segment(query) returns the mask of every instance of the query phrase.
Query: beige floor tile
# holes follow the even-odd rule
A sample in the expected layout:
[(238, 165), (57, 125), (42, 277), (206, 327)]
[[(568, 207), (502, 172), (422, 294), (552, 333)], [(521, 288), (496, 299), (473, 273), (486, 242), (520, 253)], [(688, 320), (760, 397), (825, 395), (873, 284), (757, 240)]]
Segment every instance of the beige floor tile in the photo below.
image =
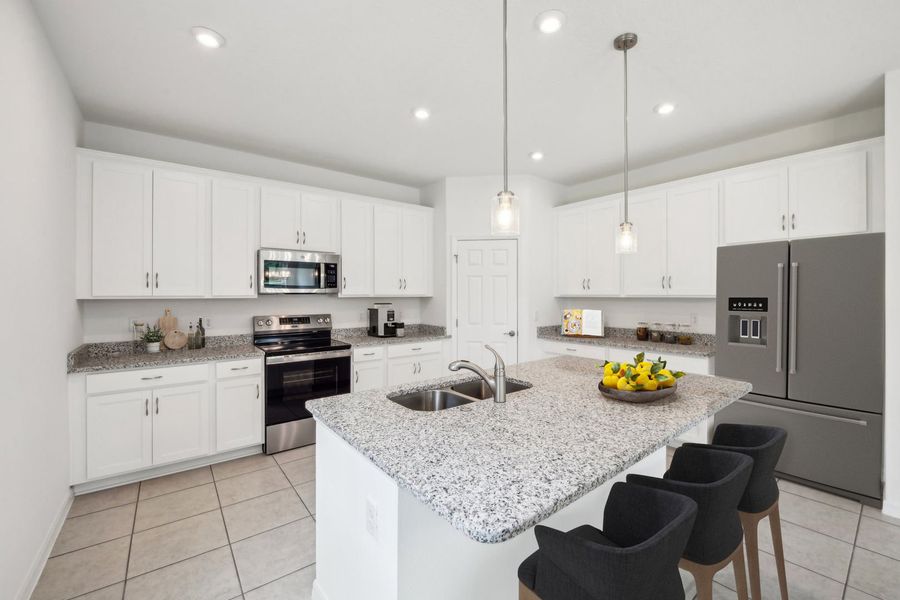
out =
[(295, 486), (295, 488), (301, 499), (311, 514), (316, 515), (316, 498), (315, 491), (316, 485), (315, 481), (311, 481)]
[(124, 581), (111, 586), (83, 595), (77, 597), (72, 600), (122, 600), (125, 585)]
[(713, 600), (737, 600), (737, 594), (730, 589), (724, 586), (714, 582), (713, 589)]
[(848, 585), (852, 587), (885, 600), (900, 600), (900, 562), (862, 548), (856, 548), (848, 581)]
[(198, 468), (156, 478), (141, 482), (140, 499), (143, 500), (155, 497), (161, 495), (213, 482), (212, 471), (208, 466)]
[(244, 539), (251, 536), (309, 516), (309, 513), (293, 488), (283, 490), (224, 507), (223, 514), (231, 543)]
[(228, 544), (221, 512), (216, 510), (134, 534), (127, 576), (130, 578), (218, 548)]
[(140, 501), (137, 506), (137, 513), (135, 523), (135, 532), (142, 531), (168, 523), (217, 509), (219, 504), (215, 486), (212, 482), (201, 486), (189, 488)]
[(223, 547), (128, 580), (124, 596), (125, 600), (229, 600), (240, 595), (241, 591), (230, 549)]
[(129, 537), (124, 537), (49, 559), (30, 600), (63, 600), (104, 588), (125, 579), (126, 565), (128, 557)]
[[(810, 530), (786, 521), (782, 521), (782, 533), (785, 558), (790, 562), (837, 581), (844, 581), (848, 571), (853, 545), (823, 534)], [(773, 553), (769, 524), (765, 521), (759, 524), (759, 545), (762, 550)]]
[(863, 515), (874, 519), (900, 526), (900, 518), (893, 517), (886, 515), (879, 509), (868, 506), (863, 506)]
[(891, 524), (866, 517), (862, 517), (860, 525), (859, 534), (857, 540), (857, 546), (885, 555), (900, 561), (900, 527)]
[(297, 485), (315, 480), (315, 457), (301, 459), (283, 464), (281, 467), (285, 474), (293, 485)]
[[(843, 583), (828, 578), (821, 575), (788, 562), (786, 566), (786, 576), (791, 600), (841, 600), (844, 587)], [(777, 569), (775, 557), (765, 552), (760, 552), (760, 578), (762, 598), (767, 599), (780, 599), (780, 588), (777, 575)], [(716, 574), (715, 581), (733, 590), (736, 590), (733, 569), (728, 568)]]
[(235, 543), (232, 547), (240, 579), (244, 590), (249, 591), (314, 563), (315, 559), (315, 522), (310, 518), (301, 520)]
[(819, 501), (843, 509), (858, 513), (861, 507), (859, 502), (795, 483), (782, 479), (777, 482), (780, 489), (806, 498)]
[(879, 600), (879, 599), (863, 592), (855, 589), (851, 587), (847, 587), (844, 597), (844, 600)]
[(215, 480), (219, 480), (271, 467), (277, 464), (271, 455), (257, 454), (225, 462), (212, 465), (212, 470)]
[(305, 446), (289, 450), (272, 455), (279, 464), (282, 464), (300, 459), (314, 456), (315, 452), (315, 444)]
[(55, 556), (132, 534), (134, 518), (135, 503), (70, 518), (66, 520), (51, 552), (51, 556)]
[(310, 600), (312, 596), (312, 585), (315, 578), (315, 565), (311, 565), (247, 593), (244, 600)]
[(290, 483), (277, 465), (276, 466), (261, 470), (248, 473), (216, 482), (220, 501), (223, 507), (238, 502), (290, 487)]
[[(788, 521), (850, 543), (854, 541), (859, 520), (859, 511), (851, 512), (828, 504), (786, 492), (780, 495), (779, 502), (779, 508), (782, 521)], [(768, 528), (768, 520), (760, 524)]]
[(139, 484), (136, 483), (82, 495), (75, 497), (71, 508), (68, 517), (80, 516), (88, 513), (133, 503), (137, 501)]

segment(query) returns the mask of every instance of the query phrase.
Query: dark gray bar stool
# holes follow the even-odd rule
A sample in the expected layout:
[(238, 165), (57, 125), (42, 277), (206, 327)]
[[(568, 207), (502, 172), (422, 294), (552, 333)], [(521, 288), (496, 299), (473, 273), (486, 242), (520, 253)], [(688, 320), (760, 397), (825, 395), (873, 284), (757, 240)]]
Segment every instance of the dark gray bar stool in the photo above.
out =
[(540, 525), (534, 528), (539, 549), (522, 562), (518, 570), (519, 600), (684, 600), (684, 592), (677, 565), (690, 535), (697, 512), (696, 502), (682, 495), (621, 482), (613, 485), (604, 510), (603, 531), (586, 524), (566, 533)]
[(713, 577), (720, 570), (732, 563), (739, 600), (748, 600), (743, 548), (743, 531), (737, 508), (749, 480), (754, 460), (743, 454), (703, 448), (681, 446), (675, 451), (670, 468), (662, 479), (639, 475), (629, 475), (626, 481), (685, 495), (695, 500), (698, 506), (698, 514), (690, 537), (679, 565), (693, 575), (697, 586), (698, 600), (712, 600)]
[(762, 600), (759, 568), (758, 527), (760, 521), (768, 516), (771, 531), (782, 600), (788, 600), (788, 596), (779, 509), (779, 490), (774, 475), (774, 471), (786, 442), (787, 434), (785, 430), (777, 427), (722, 423), (716, 428), (711, 445), (687, 444), (696, 447), (709, 448), (740, 453), (751, 457), (754, 462), (749, 482), (738, 506), (739, 513), (744, 532), (752, 600)]

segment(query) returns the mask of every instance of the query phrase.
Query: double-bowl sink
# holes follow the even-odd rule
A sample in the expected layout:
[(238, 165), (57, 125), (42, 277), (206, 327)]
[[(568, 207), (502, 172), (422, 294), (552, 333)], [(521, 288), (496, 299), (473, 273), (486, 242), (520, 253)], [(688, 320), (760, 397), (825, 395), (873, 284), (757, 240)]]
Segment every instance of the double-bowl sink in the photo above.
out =
[[(387, 397), (392, 401), (411, 410), (422, 411), (437, 411), (464, 405), (480, 400), (493, 399), (493, 392), (484, 380), (471, 380), (440, 388), (423, 390)], [(507, 394), (530, 388), (530, 384), (523, 383), (507, 380), (506, 385)]]

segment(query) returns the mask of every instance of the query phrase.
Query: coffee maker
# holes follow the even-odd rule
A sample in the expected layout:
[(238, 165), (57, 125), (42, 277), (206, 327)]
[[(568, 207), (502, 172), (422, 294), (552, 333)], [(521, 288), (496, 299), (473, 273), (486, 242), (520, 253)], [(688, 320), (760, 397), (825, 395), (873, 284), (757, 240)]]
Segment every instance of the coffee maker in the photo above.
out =
[(391, 303), (376, 303), (368, 309), (369, 322), (368, 331), (368, 335), (374, 337), (404, 337), (405, 333), (404, 324), (395, 320), (395, 311)]

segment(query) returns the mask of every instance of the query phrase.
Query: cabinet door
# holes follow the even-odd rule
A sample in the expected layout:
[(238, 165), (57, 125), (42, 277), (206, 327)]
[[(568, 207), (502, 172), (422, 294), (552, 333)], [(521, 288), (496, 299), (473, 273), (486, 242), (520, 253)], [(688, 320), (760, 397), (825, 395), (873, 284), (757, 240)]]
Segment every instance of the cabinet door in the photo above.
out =
[(414, 382), (419, 380), (419, 366), (420, 356), (409, 357), (388, 359), (387, 364), (387, 382), (388, 386), (400, 385)]
[(208, 292), (208, 269), (210, 248), (208, 241), (208, 210), (209, 196), (207, 179), (193, 174), (170, 171), (155, 170), (153, 180), (153, 263), (154, 269), (153, 294), (160, 296), (205, 296)]
[(263, 403), (260, 377), (246, 377), (220, 381), (216, 385), (216, 450), (220, 452), (232, 449), (261, 444), (263, 428), (262, 409)]
[(212, 226), (211, 230), (212, 250), (211, 262), (212, 272), (212, 296), (256, 296), (255, 259), (258, 247), (259, 221), (259, 187), (240, 181), (214, 180), (212, 186)]
[(136, 470), (150, 466), (152, 462), (152, 420), (150, 414), (151, 392), (147, 390), (136, 390), (128, 392), (86, 397), (86, 469), (88, 480)]
[(295, 189), (263, 187), (261, 191), (260, 210), (260, 242), (262, 247), (281, 249), (299, 249), (301, 245), (300, 213), (301, 209), (301, 193)]
[(153, 418), (153, 464), (156, 465), (209, 454), (209, 384), (202, 384), (158, 389), (154, 390), (151, 411)]
[(402, 281), (400, 257), (401, 251), (401, 224), (400, 209), (392, 206), (382, 206), (376, 205), (373, 210), (373, 256), (374, 260), (373, 279), (374, 295), (379, 296), (397, 296), (402, 295)]
[(669, 295), (684, 296), (716, 296), (716, 280), (718, 233), (719, 180), (714, 180), (672, 190), (667, 193), (667, 238), (668, 244), (667, 261), (668, 267), (667, 286)]
[(637, 241), (637, 253), (621, 255), (625, 295), (640, 296), (658, 296), (667, 294), (666, 282), (667, 268), (666, 257), (667, 253), (666, 192), (651, 192), (631, 195), (629, 206), (629, 220), (633, 223)]
[(723, 244), (736, 244), (788, 239), (788, 199), (787, 168), (783, 166), (775, 166), (743, 170), (738, 173), (725, 178), (723, 186), (722, 220)]
[(91, 230), (92, 248), (92, 296), (97, 297), (120, 296), (151, 296), (153, 213), (153, 171), (149, 168), (124, 162), (95, 161), (93, 165), (92, 182)]
[(340, 296), (371, 296), (373, 292), (373, 206), (369, 203), (357, 200), (343, 199), (341, 206), (341, 268), (342, 276)]
[(425, 380), (434, 379), (442, 376), (451, 374), (447, 368), (447, 364), (441, 355), (428, 355), (422, 356), (418, 359), (418, 372), (417, 376), (419, 380)]
[(867, 231), (867, 156), (865, 150), (828, 155), (804, 161), (789, 168), (790, 237), (794, 238), (858, 233)]
[(430, 210), (402, 209), (401, 214), (401, 276), (403, 280), (403, 295), (423, 296), (431, 294), (432, 248), (432, 215)]
[(353, 392), (381, 389), (385, 386), (385, 363), (382, 359), (377, 361), (360, 362), (354, 363), (353, 386)]
[(306, 250), (321, 252), (336, 252), (340, 249), (339, 238), (339, 200), (335, 197), (313, 192), (303, 192), (301, 202), (300, 226), (301, 232), (301, 247)]
[(557, 274), (556, 284), (558, 296), (566, 297), (587, 295), (588, 259), (588, 226), (586, 209), (580, 207), (573, 209), (561, 209), (556, 212), (556, 252)]
[(588, 295), (601, 296), (616, 296), (621, 293), (620, 258), (615, 252), (616, 235), (621, 221), (620, 208), (620, 200), (609, 200), (588, 207), (586, 221), (587, 225), (585, 238), (587, 242), (587, 280), (586, 285)]

